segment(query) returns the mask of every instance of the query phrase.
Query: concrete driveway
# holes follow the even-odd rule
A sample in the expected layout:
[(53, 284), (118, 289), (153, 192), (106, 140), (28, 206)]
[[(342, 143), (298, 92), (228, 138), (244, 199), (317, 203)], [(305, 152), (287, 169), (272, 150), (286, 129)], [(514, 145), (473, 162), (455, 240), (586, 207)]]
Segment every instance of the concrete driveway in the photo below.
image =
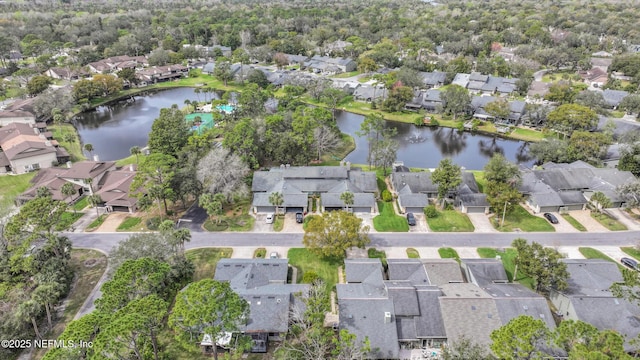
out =
[(460, 259), (475, 259), (480, 258), (480, 257), (477, 251), (477, 248), (467, 247), (457, 247), (453, 249), (457, 252)]
[(106, 218), (100, 227), (93, 232), (116, 232), (118, 227), (130, 213), (118, 212), (111, 212)]
[(379, 214), (365, 213), (356, 213), (354, 214), (363, 220), (362, 226), (369, 226), (370, 230), (368, 232), (373, 233), (377, 232), (374, 227), (373, 222), (373, 218)]
[(409, 232), (429, 232), (429, 229), (428, 224), (426, 220), (426, 216), (424, 214), (414, 213), (414, 216), (416, 221), (416, 225), (414, 226), (410, 226), (409, 228)]
[(420, 254), (420, 258), (429, 259), (440, 259), (440, 256), (438, 252), (438, 248), (434, 247), (414, 247), (418, 252)]
[[(554, 212), (550, 214), (553, 214), (558, 220), (558, 224), (551, 224), (556, 230), (556, 232), (564, 233), (569, 232), (579, 232), (579, 230), (578, 230), (572, 226), (569, 222), (562, 217), (559, 213)], [(536, 214), (534, 215), (542, 218), (546, 221), (549, 221), (545, 218), (544, 218), (543, 214)]]
[(270, 257), (271, 253), (275, 252), (278, 254), (278, 258), (282, 258), (283, 259), (288, 257), (288, 252), (290, 248), (289, 247), (277, 246), (267, 246), (266, 249), (266, 258)]
[(255, 218), (254, 226), (252, 232), (273, 232), (273, 224), (267, 224), (266, 222), (266, 218), (267, 214), (265, 213), (260, 213), (253, 215)]
[(231, 257), (232, 258), (253, 258), (254, 253), (257, 248), (257, 247), (244, 246), (241, 246), (237, 247), (233, 247), (233, 251)]
[(295, 217), (295, 213), (285, 213), (284, 225), (282, 231), (280, 232), (289, 233), (299, 233), (304, 232), (303, 228), (303, 224), (299, 223), (297, 223)]
[(467, 215), (470, 220), (475, 228), (474, 232), (489, 233), (498, 232), (493, 226), (490, 221), (490, 217), (485, 214), (475, 213), (468, 213)]
[(610, 208), (605, 210), (612, 215), (620, 222), (626, 226), (628, 230), (640, 230), (640, 224), (630, 217), (627, 212), (620, 208)]
[(600, 251), (614, 260), (618, 263), (621, 264), (620, 259), (623, 257), (632, 257), (622, 251), (620, 247), (612, 246), (600, 246), (596, 247), (592, 247)]
[(405, 247), (381, 247), (376, 249), (379, 249), (377, 250), (385, 251), (387, 259), (404, 259), (408, 258)]
[(178, 221), (178, 227), (183, 228), (187, 228), (193, 232), (203, 232), (204, 230), (202, 227), (204, 223), (208, 218), (206, 211), (196, 203), (192, 205)]
[(586, 228), (588, 232), (608, 232), (609, 230), (594, 219), (590, 215), (590, 210), (575, 210), (568, 213)]
[(559, 246), (561, 247), (556, 247), (556, 250), (561, 254), (565, 256), (565, 258), (572, 259), (584, 259), (585, 257), (580, 252), (578, 247)]

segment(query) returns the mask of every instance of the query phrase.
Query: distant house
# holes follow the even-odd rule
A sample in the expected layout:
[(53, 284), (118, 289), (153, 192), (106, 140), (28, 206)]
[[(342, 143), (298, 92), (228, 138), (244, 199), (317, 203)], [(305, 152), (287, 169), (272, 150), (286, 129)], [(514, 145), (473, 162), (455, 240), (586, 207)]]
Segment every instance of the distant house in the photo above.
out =
[(255, 213), (275, 212), (276, 208), (269, 200), (270, 195), (277, 192), (283, 195), (283, 203), (281, 208), (286, 212), (307, 212), (309, 195), (321, 195), (322, 210), (328, 211), (342, 209), (346, 206), (339, 198), (342, 193), (348, 191), (354, 193), (354, 203), (349, 209), (355, 212), (376, 212), (376, 206), (374, 194), (378, 190), (374, 172), (365, 172), (358, 169), (351, 169), (350, 164), (340, 166), (298, 167), (288, 167), (284, 165), (278, 168), (273, 168), (269, 171), (255, 171), (252, 184), (253, 199), (252, 205)]
[(71, 70), (63, 68), (55, 67), (51, 68), (45, 72), (45, 75), (55, 79), (72, 80), (77, 80), (81, 78), (89, 76), (89, 73), (83, 70)]
[(495, 119), (493, 115), (488, 113), (485, 109), (487, 105), (501, 99), (493, 96), (473, 96), (471, 103), (471, 108), (473, 117), (484, 120), (499, 120), (500, 123), (507, 125), (516, 125), (520, 123), (525, 113), (526, 103), (518, 100), (509, 102), (510, 113), (506, 119)]
[(143, 56), (133, 56), (123, 55), (121, 56), (116, 56), (89, 63), (87, 66), (90, 72), (98, 74), (116, 72), (128, 68), (139, 70), (143, 69), (146, 66), (148, 66), (148, 60)]
[(57, 142), (51, 138), (51, 133), (33, 123), (29, 124), (21, 123), (11, 123), (0, 128), (0, 174), (6, 173), (21, 174), (43, 168), (51, 167), (60, 161), (67, 161), (69, 156), (64, 149), (57, 147)]
[(35, 120), (36, 118), (34, 114), (30, 112), (19, 110), (2, 110), (0, 113), (0, 126), (4, 127), (12, 123), (35, 124)]
[(457, 85), (463, 87), (463, 88), (467, 88), (470, 80), (470, 74), (461, 73), (457, 73), (452, 82), (453, 85)]
[(606, 103), (610, 108), (615, 109), (619, 106), (623, 99), (629, 95), (630, 94), (626, 91), (618, 90), (613, 90), (607, 89), (602, 92), (602, 94), (604, 98)]
[(607, 72), (599, 67), (595, 67), (589, 70), (579, 72), (579, 74), (585, 83), (590, 86), (599, 88), (603, 86), (608, 80), (608, 76)]
[[(100, 188), (100, 182), (107, 172), (115, 170), (115, 162), (82, 161), (74, 164), (67, 163), (66, 167), (52, 167), (39, 172), (37, 176), (32, 179), (30, 188), (17, 197), (18, 203), (23, 203), (36, 197), (38, 188), (43, 187), (48, 188), (52, 195), (53, 199), (63, 201), (73, 202), (78, 197), (86, 193), (91, 194)], [(69, 182), (78, 190), (77, 196), (73, 196), (68, 198), (60, 192), (63, 184)], [(86, 179), (91, 179), (90, 184)]]
[(373, 85), (363, 84), (355, 89), (353, 93), (354, 99), (360, 101), (370, 102), (375, 101), (381, 101), (387, 98), (387, 92), (385, 87), (381, 85)]
[(249, 303), (249, 316), (245, 324), (239, 330), (252, 338), (252, 352), (267, 353), (269, 341), (280, 341), (289, 330), (291, 311), (295, 308), (302, 308), (301, 299), (295, 295), (310, 289), (308, 284), (287, 284), (288, 264), (288, 259), (221, 259), (216, 266), (214, 280), (228, 282), (233, 291)]
[(136, 175), (135, 166), (131, 165), (127, 167), (117, 170), (110, 170), (98, 181), (96, 195), (99, 195), (103, 202), (103, 206), (106, 208), (107, 212), (126, 212), (133, 213), (137, 211), (138, 198), (134, 197), (130, 190), (131, 185)]
[(208, 62), (203, 66), (202, 71), (204, 74), (208, 74), (210, 75), (214, 73), (215, 67), (215, 62)]
[(326, 56), (315, 55), (304, 63), (304, 67), (312, 71), (317, 73), (328, 74), (333, 74), (345, 72), (350, 72), (355, 70), (357, 66), (356, 62), (352, 59), (348, 58), (342, 58), (340, 57), (334, 58)]
[(435, 71), (433, 72), (421, 72), (422, 80), (424, 85), (426, 89), (438, 88), (444, 85), (446, 78), (446, 72)]
[(181, 65), (178, 64), (174, 65), (170, 65), (154, 67), (145, 69), (137, 72), (136, 75), (139, 80), (141, 85), (150, 84), (178, 79), (187, 76), (188, 72), (188, 67)]
[(289, 65), (304, 64), (309, 58), (308, 56), (291, 54), (284, 54), (286, 57), (288, 61)]
[(444, 106), (444, 102), (441, 98), (441, 91), (434, 89), (430, 89), (428, 90), (417, 90), (414, 94), (414, 98), (410, 102), (406, 104), (406, 109), (416, 110), (423, 109), (430, 112), (434, 112), (440, 109)]
[(324, 53), (328, 54), (326, 55), (331, 55), (335, 53), (340, 53), (338, 54), (344, 53), (345, 49), (348, 47), (354, 45), (350, 42), (341, 40), (338, 40), (333, 42), (325, 44), (322, 49)]
[(343, 91), (349, 95), (353, 95), (356, 89), (360, 87), (362, 84), (357, 81), (352, 81), (341, 79), (335, 78), (337, 79), (332, 79), (332, 87), (339, 89)]
[(569, 273), (568, 288), (564, 290), (550, 289), (550, 300), (563, 320), (579, 320), (591, 324), (600, 330), (613, 330), (625, 337), (625, 350), (631, 351), (637, 348), (630, 343), (640, 334), (640, 326), (637, 321), (640, 317), (640, 307), (622, 298), (615, 297), (611, 292), (610, 287), (615, 283), (623, 282), (623, 278), (619, 268), (614, 262), (598, 259), (561, 259), (566, 265)]
[[(398, 203), (399, 207), (402, 212), (423, 212), (423, 208), (429, 205), (429, 199), (435, 200), (438, 195), (438, 186), (432, 182), (430, 170), (423, 172), (393, 172), (391, 175), (391, 181), (394, 191), (398, 198)], [(462, 182), (456, 190), (449, 193), (448, 197), (453, 200), (456, 205), (461, 207), (462, 212), (481, 212), (488, 213), (489, 209), (485, 194), (480, 193), (474, 174), (472, 172), (462, 171)]]
[(626, 204), (616, 191), (616, 187), (635, 180), (635, 176), (631, 172), (608, 168), (596, 168), (583, 162), (575, 162), (570, 164), (558, 164), (550, 163), (544, 164), (542, 170), (527, 170), (522, 173), (522, 183), (519, 190), (525, 195), (528, 206), (536, 213), (584, 209), (591, 195), (597, 191), (603, 192), (612, 202), (612, 207), (622, 207)]
[(517, 90), (517, 81), (520, 79), (514, 78), (510, 78), (498, 77), (490, 75), (485, 75), (475, 72), (474, 72), (468, 75), (466, 74), (461, 74), (461, 76), (457, 81), (458, 84), (463, 84), (467, 81), (467, 88), (471, 94), (478, 94), (507, 96)]

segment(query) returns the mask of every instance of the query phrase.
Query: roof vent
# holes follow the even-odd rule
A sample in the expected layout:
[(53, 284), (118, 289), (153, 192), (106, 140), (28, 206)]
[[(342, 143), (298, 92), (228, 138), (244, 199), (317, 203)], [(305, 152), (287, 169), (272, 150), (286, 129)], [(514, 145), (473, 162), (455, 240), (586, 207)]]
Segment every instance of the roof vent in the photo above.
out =
[(391, 323), (391, 312), (385, 312), (384, 315), (384, 323), (387, 324)]

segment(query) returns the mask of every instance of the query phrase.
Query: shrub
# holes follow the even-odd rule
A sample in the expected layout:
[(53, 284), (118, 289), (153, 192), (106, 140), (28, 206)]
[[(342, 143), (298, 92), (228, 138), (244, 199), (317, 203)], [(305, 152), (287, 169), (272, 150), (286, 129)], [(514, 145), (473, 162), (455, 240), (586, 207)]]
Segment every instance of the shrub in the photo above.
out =
[(424, 208), (424, 213), (427, 218), (435, 218), (438, 216), (438, 212), (435, 206), (434, 205), (430, 205)]
[(464, 122), (459, 122), (457, 126), (457, 130), (460, 132), (463, 132), (464, 130)]
[(308, 271), (304, 273), (302, 279), (302, 283), (309, 283), (309, 284), (314, 282), (320, 278), (318, 274), (314, 271)]
[(393, 200), (393, 196), (392, 195), (389, 191), (390, 190), (384, 189), (382, 192), (382, 200), (385, 202), (390, 202)]
[(439, 126), (439, 121), (433, 117), (431, 117), (430, 124), (430, 126)]
[(150, 218), (145, 221), (146, 225), (149, 230), (157, 230), (161, 222), (161, 219), (158, 217), (153, 217), (151, 218)]
[(418, 116), (414, 121), (414, 125), (419, 126), (419, 127), (424, 125), (424, 121), (422, 116)]

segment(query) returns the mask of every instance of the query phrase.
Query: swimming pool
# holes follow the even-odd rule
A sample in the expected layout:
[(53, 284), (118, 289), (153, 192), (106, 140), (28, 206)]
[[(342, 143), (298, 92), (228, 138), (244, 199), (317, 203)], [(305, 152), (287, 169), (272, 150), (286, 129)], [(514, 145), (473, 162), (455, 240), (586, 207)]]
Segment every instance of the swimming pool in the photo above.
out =
[(221, 112), (226, 113), (232, 113), (235, 109), (235, 107), (229, 104), (225, 104), (227, 105), (217, 105), (216, 108), (218, 110)]

